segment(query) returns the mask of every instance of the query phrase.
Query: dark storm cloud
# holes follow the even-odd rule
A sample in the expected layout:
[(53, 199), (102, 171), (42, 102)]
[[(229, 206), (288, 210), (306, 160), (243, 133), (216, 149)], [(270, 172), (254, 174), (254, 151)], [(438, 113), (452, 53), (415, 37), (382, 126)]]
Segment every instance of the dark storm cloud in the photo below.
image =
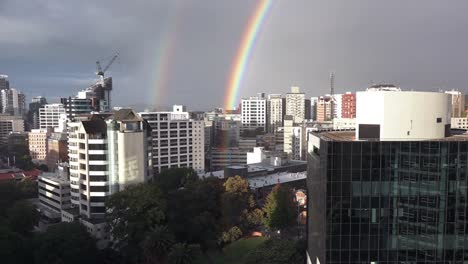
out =
[[(174, 55), (168, 71), (165, 104), (183, 103), (191, 108), (204, 109), (222, 105), (226, 81), (245, 25), (256, 2), (251, 0), (192, 0), (126, 1), (0, 0), (0, 72), (10, 75), (12, 85), (27, 92), (27, 96), (42, 95), (56, 98), (73, 94), (94, 80), (95, 60), (107, 58), (118, 50), (120, 54), (120, 60), (112, 66), (111, 73), (115, 80), (114, 102), (122, 105), (153, 104), (156, 55), (165, 32), (177, 20), (179, 24), (175, 39)], [(427, 90), (456, 88), (464, 90), (468, 82), (468, 62), (464, 50), (468, 45), (466, 1), (408, 0), (381, 1), (369, 0), (314, 1), (306, 0), (276, 0), (262, 28), (247, 69), (241, 92), (242, 97), (260, 92), (285, 93), (290, 85), (300, 85), (310, 97), (327, 92), (329, 71), (335, 71), (337, 91), (362, 90), (371, 82), (393, 82), (406, 89)]]

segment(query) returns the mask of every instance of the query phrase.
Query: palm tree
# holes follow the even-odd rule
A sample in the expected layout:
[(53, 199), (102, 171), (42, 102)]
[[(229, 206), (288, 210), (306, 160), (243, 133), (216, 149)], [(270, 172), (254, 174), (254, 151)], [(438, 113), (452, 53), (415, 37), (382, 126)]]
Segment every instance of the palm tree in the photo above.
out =
[(143, 255), (146, 263), (150, 264), (163, 263), (175, 242), (174, 236), (173, 235), (166, 226), (156, 226), (150, 230), (143, 241), (141, 245), (143, 251)]

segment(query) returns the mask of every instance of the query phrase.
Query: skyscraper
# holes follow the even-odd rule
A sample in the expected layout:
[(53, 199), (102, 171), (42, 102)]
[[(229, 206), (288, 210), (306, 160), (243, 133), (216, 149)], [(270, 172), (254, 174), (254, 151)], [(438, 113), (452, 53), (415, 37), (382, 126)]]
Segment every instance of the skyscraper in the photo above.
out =
[(300, 92), (300, 88), (298, 87), (291, 87), (291, 92), (286, 94), (286, 115), (289, 115), (293, 117), (294, 124), (295, 123), (302, 123), (305, 117), (305, 94)]
[(39, 110), (39, 119), (40, 127), (41, 129), (50, 128), (58, 128), (60, 123), (60, 119), (65, 115), (65, 109), (63, 105), (64, 104), (44, 104)]
[(1, 112), (5, 114), (17, 116), (23, 116), (25, 113), (25, 95), (23, 94), (19, 91), (16, 89), (12, 88), (10, 89), (6, 89), (0, 90), (0, 94), (1, 106), (2, 107)]
[(468, 136), (450, 130), (450, 114), (451, 106), (449, 94), (439, 93), (375, 90), (357, 93), (356, 132), (334, 131), (313, 132), (309, 134), (309, 167), (307, 184), (309, 192), (308, 217), (308, 258), (311, 263), (461, 263), (468, 261), (466, 238), (468, 231), (466, 227), (468, 202), (467, 184)]
[(316, 120), (320, 122), (333, 120), (332, 119), (332, 97), (328, 95), (324, 95), (326, 96), (320, 96), (317, 101), (317, 108), (316, 112), (317, 114), (317, 118)]
[(39, 110), (43, 105), (47, 104), (47, 101), (45, 97), (39, 96), (35, 96), (37, 97), (33, 97), (31, 102), (29, 105), (28, 115), (27, 118), (29, 125), (31, 129), (39, 129), (40, 125), (39, 116)]

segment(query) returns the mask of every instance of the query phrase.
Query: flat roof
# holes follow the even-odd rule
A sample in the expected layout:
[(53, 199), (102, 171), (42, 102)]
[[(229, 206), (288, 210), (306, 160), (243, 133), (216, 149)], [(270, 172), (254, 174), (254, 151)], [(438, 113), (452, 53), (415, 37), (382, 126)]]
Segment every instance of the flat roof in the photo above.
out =
[[(351, 130), (352, 131), (315, 131), (309, 132), (318, 136), (322, 139), (328, 141), (381, 141), (378, 139), (372, 139), (356, 140), (355, 131)], [(411, 140), (406, 139), (382, 140), (383, 141), (468, 141), (468, 131), (464, 130), (456, 129), (451, 129), (451, 136), (443, 138), (425, 139), (409, 139)]]

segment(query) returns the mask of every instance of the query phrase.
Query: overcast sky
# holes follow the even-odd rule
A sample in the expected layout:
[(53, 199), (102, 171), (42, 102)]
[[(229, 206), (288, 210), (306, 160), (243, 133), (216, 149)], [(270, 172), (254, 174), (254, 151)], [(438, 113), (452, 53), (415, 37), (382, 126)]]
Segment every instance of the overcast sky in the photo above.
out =
[[(94, 81), (95, 60), (109, 58), (117, 50), (121, 56), (108, 73), (114, 77), (113, 105), (150, 105), (158, 101), (165, 105), (184, 104), (193, 110), (203, 110), (222, 106), (227, 79), (246, 24), (257, 0), (99, 0), (0, 0), (0, 74), (9, 74), (11, 86), (26, 92), (28, 101), (35, 95), (42, 95), (53, 101), (60, 97), (72, 95)], [(464, 0), (440, 1), (436, 0), (274, 0), (274, 4), (261, 30), (242, 84), (241, 96), (253, 95), (258, 92), (275, 93), (286, 93), (292, 85), (300, 86), (309, 97), (327, 93), (330, 71), (336, 72), (336, 92), (363, 90), (372, 83), (387, 82), (396, 84), (408, 90), (466, 89), (468, 82), (468, 15), (468, 2)], [(156, 87), (158, 52), (168, 35), (172, 42), (172, 53), (165, 69), (165, 87)]]

